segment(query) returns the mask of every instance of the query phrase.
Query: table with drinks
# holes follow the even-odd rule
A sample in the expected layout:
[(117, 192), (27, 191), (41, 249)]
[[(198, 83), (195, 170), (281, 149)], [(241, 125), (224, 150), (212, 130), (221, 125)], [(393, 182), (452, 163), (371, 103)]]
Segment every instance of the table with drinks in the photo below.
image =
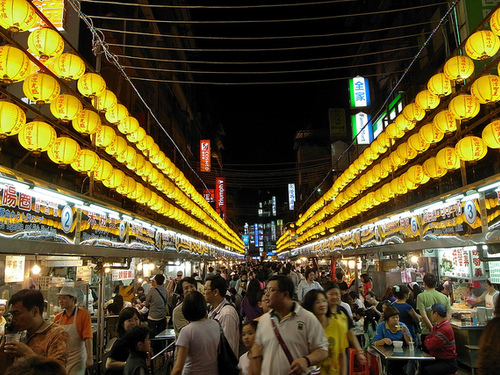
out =
[(371, 350), (377, 353), (384, 361), (386, 365), (388, 361), (398, 361), (406, 360), (404, 361), (412, 360), (416, 361), (418, 369), (420, 366), (420, 361), (431, 361), (436, 359), (432, 356), (418, 348), (414, 343), (409, 344), (411, 345), (400, 347), (396, 347), (393, 345), (372, 345)]

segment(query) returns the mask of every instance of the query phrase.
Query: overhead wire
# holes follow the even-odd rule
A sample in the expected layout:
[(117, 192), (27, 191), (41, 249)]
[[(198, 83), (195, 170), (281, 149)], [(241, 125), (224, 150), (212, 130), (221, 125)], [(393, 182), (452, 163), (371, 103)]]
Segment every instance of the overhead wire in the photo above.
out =
[[(354, 2), (358, 0), (329, 0), (325, 1), (319, 1), (300, 3), (271, 4), (238, 5), (231, 5), (227, 6), (221, 5), (184, 5), (156, 4), (148, 4), (147, 7), (156, 8), (190, 9), (248, 9), (267, 8), (290, 7), (298, 6), (321, 5), (349, 2)], [(83, 2), (103, 4), (109, 4), (127, 6), (131, 6), (142, 7), (147, 5), (136, 3), (128, 3), (111, 1), (91, 0), (80, 0)]]
[[(441, 2), (436, 3), (404, 8), (394, 9), (372, 12), (367, 12), (351, 14), (332, 15), (317, 17), (292, 18), (288, 19), (264, 19), (260, 20), (256, 19), (248, 20), (205, 20), (201, 21), (191, 20), (155, 20), (156, 23), (177, 24), (243, 24), (266, 23), (280, 23), (293, 22), (316, 21), (338, 19), (344, 19), (350, 17), (369, 16), (392, 13), (398, 13), (408, 11), (414, 11), (420, 9), (431, 7), (435, 7), (446, 4), (448, 2)], [(151, 22), (150, 19), (119, 17), (115, 17), (92, 15), (86, 15), (93, 19), (105, 19), (109, 20), (111, 18), (114, 20), (138, 22), (136, 21)]]
[(431, 21), (401, 25), (397, 27), (393, 27), (365, 30), (356, 30), (348, 32), (342, 32), (323, 34), (290, 35), (280, 36), (258, 37), (253, 36), (249, 37), (211, 36), (184, 35), (176, 34), (165, 34), (141, 32), (104, 28), (95, 28), (103, 32), (111, 32), (123, 34), (146, 36), (181, 39), (202, 40), (232, 40), (236, 41), (249, 40), (255, 40), (259, 41), (266, 40), (281, 40), (285, 39), (318, 38), (351, 35), (371, 33), (393, 30), (398, 30), (403, 28), (407, 28), (421, 26), (431, 24)]

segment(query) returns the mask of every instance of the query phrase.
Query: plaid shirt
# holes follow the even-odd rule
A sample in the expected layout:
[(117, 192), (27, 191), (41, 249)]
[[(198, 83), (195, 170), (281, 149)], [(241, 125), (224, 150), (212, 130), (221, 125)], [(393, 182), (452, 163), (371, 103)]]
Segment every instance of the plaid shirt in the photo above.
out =
[(60, 362), (65, 366), (67, 362), (67, 358), (69, 350), (70, 340), (68, 333), (59, 325), (53, 323), (45, 327), (43, 327), (33, 334), (28, 340), (26, 344), (37, 354), (46, 357), (54, 359)]

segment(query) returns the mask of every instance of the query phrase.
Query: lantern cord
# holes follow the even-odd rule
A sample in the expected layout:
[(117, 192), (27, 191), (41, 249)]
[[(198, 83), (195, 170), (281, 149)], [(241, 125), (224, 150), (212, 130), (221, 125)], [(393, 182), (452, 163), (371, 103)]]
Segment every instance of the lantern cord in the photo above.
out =
[[(337, 19), (344, 19), (349, 17), (368, 16), (392, 13), (398, 13), (406, 11), (414, 11), (420, 9), (431, 7), (435, 7), (447, 4), (447, 2), (441, 2), (424, 5), (397, 9), (393, 9), (374, 12), (355, 13), (351, 14), (334, 15), (319, 17), (296, 18), (286, 19), (275, 19), (259, 20), (255, 19), (251, 20), (236, 20), (214, 21), (176, 20), (155, 20), (156, 23), (177, 24), (242, 24), (265, 23), (280, 23), (291, 22), (314, 21)], [(136, 21), (151, 22), (150, 19), (119, 17), (115, 17), (92, 15), (86, 15), (93, 19), (100, 19), (138, 22)]]
[(302, 39), (300, 38), (319, 38), (326, 37), (351, 35), (360, 34), (364, 35), (368, 33), (372, 33), (393, 30), (398, 30), (404, 28), (417, 27), (431, 24), (433, 22), (430, 21), (424, 22), (412, 24), (405, 24), (398, 27), (383, 28), (366, 30), (361, 30), (349, 32), (345, 32), (325, 34), (290, 35), (286, 36), (256, 37), (229, 37), (223, 36), (219, 37), (215, 36), (199, 36), (191, 35), (171, 34), (151, 33), (122, 30), (103, 28), (95, 28), (98, 30), (105, 32), (111, 32), (115, 33), (145, 36), (168, 38), (198, 40), (256, 40), (260, 41), (265, 40)]
[[(185, 9), (244, 9), (267, 8), (289, 7), (296, 6), (302, 6), (319, 5), (340, 3), (347, 2), (354, 2), (358, 0), (331, 0), (329, 1), (321, 1), (302, 3), (273, 4), (265, 4), (242, 6), (233, 6), (211, 5), (207, 6), (203, 5), (171, 5), (149, 4), (146, 6), (149, 8), (162, 8)], [(111, 1), (89, 0), (80, 0), (84, 2), (102, 4), (107, 4), (127, 6), (138, 6), (142, 7), (145, 5), (138, 3), (128, 3)]]
[[(408, 66), (404, 71), (402, 75), (384, 101), (376, 113), (372, 118), (377, 119), (378, 117), (383, 111), (388, 102), (392, 99), (393, 95), (400, 85), (412, 67), (420, 56), (423, 51), (427, 46), (434, 35), (441, 27), (445, 23), (447, 18), (454, 9), (460, 0), (453, 0), (450, 5), (448, 9), (436, 26), (432, 31), (417, 53)], [(320, 184), (313, 189), (311, 194), (306, 198), (299, 209), (299, 213), (300, 212), (321, 184)], [(355, 143), (356, 138), (337, 159), (337, 163), (340, 161)], [(358, 133), (362, 133), (372, 121), (370, 118), (361, 128)], [(333, 171), (329, 171), (325, 178), (322, 182), (328, 178)]]
[[(94, 28), (92, 20), (81, 11), (80, 5), (77, 0), (70, 0), (69, 2), (80, 17), (88, 27), (93, 36), (93, 44), (105, 55), (106, 59), (116, 67), (120, 71), (124, 78), (130, 85), (151, 116), (176, 149), (181, 157), (192, 172), (199, 180), (205, 189), (209, 190), (202, 178), (201, 178), (185, 156), (180, 148), (156, 116), (139, 91), (125, 71), (119, 62), (117, 56), (110, 51), (107, 44), (104, 40), (104, 35)], [(225, 237), (232, 237), (229, 232)], [(227, 219), (234, 227), (234, 224), (227, 218)], [(222, 225), (221, 227), (222, 231), (224, 228)]]

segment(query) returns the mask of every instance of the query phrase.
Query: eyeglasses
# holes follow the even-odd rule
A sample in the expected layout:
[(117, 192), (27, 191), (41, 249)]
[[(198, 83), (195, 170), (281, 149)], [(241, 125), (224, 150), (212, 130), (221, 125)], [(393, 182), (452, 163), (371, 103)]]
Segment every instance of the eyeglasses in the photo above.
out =
[(274, 289), (267, 288), (263, 290), (266, 292), (264, 293), (269, 294), (273, 292), (282, 292), (282, 290)]

